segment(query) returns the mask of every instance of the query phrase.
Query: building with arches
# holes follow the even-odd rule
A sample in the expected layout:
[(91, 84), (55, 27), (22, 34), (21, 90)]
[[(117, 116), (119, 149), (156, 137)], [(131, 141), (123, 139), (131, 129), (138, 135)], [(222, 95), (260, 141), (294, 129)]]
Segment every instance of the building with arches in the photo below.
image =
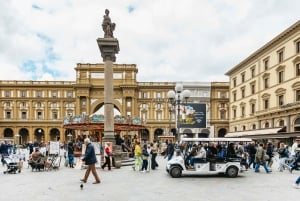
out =
[[(24, 144), (30, 141), (44, 142), (59, 140), (63, 142), (76, 135), (90, 135), (90, 133), (79, 131), (70, 130), (63, 127), (63, 120), (67, 117), (74, 117), (80, 115), (83, 117), (99, 113), (103, 109), (104, 101), (104, 64), (84, 64), (80, 63), (75, 67), (76, 75), (76, 81), (17, 81), (1, 80), (0, 83), (0, 139), (9, 139), (18, 143)], [(136, 130), (128, 133), (130, 135), (139, 135), (140, 139), (146, 141), (156, 139), (161, 135), (176, 134), (176, 128), (175, 124), (176, 110), (170, 107), (169, 101), (167, 97), (167, 92), (174, 89), (176, 82), (137, 82), (136, 77), (138, 70), (135, 64), (114, 64), (113, 69), (114, 100), (113, 102), (115, 110), (121, 115), (130, 118), (140, 117), (145, 127), (139, 134)], [(219, 116), (215, 116), (210, 114), (220, 114), (220, 105), (228, 105), (228, 87), (228, 83), (183, 82), (184, 88), (191, 90), (192, 95), (188, 102), (191, 103), (201, 103), (207, 105), (206, 118), (207, 124), (207, 128), (196, 128), (186, 129), (182, 134), (187, 134), (192, 137), (203, 136), (221, 136), (217, 133), (228, 131), (228, 113), (222, 114), (221, 121), (218, 120)]]
[(229, 107), (229, 131), (227, 135), (232, 137), (249, 136), (257, 138), (286, 138), (300, 136), (300, 77), (300, 21), (298, 21), (238, 64), (226, 73), (230, 79), (229, 96), (230, 94)]

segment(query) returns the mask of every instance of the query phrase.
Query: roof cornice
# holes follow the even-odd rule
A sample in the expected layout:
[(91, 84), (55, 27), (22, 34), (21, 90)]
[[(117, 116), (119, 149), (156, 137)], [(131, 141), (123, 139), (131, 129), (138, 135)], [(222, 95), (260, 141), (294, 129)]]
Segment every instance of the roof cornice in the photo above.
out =
[(299, 28), (300, 28), (300, 20), (298, 20), (298, 21), (281, 33), (274, 38), (263, 46), (257, 50), (241, 62), (237, 65), (231, 69), (227, 72), (226, 71), (225, 75), (230, 76), (230, 74), (251, 61), (254, 58), (258, 56), (258, 55), (263, 53), (264, 51), (280, 41), (284, 38), (288, 36), (294, 31)]

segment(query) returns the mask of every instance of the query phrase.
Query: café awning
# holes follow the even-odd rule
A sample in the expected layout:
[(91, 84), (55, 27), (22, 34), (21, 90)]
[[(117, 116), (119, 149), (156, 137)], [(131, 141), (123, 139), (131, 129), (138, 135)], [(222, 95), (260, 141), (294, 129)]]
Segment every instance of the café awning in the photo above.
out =
[(267, 138), (271, 137), (273, 138), (278, 136), (278, 137), (282, 138), (284, 134), (286, 131), (286, 127), (278, 127), (276, 128), (260, 129), (254, 130), (242, 131), (234, 132), (230, 132), (225, 135), (225, 137), (241, 137), (258, 138)]

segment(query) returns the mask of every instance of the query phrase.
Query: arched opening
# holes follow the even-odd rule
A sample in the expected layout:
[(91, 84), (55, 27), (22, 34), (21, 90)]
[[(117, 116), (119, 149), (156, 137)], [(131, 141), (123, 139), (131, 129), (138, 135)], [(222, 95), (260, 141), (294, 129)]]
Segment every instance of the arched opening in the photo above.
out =
[(44, 143), (44, 130), (41, 128), (37, 128), (34, 132), (34, 143), (36, 147), (36, 144), (40, 143)]
[(222, 129), (219, 129), (218, 133), (218, 137), (224, 137), (225, 136), (227, 132), (225, 128), (220, 128)]
[(149, 134), (149, 130), (148, 129), (145, 129), (141, 130), (141, 140), (146, 142), (147, 141), (151, 140), (150, 139)]
[(9, 128), (6, 128), (4, 131), (4, 138), (13, 138), (14, 136), (13, 130)]
[(175, 128), (171, 128), (170, 132), (172, 132), (170, 134), (174, 136), (177, 136), (177, 132), (176, 134), (177, 129)]
[(24, 128), (21, 128), (19, 131), (19, 137), (20, 139), (18, 140), (19, 144), (23, 144), (23, 145), (28, 143), (29, 139), (29, 133), (28, 129)]
[(202, 138), (206, 138), (209, 137), (210, 133), (211, 132), (207, 129), (203, 129), (202, 128), (201, 133), (198, 133), (198, 137)]
[(300, 118), (297, 118), (294, 123), (294, 130), (295, 132), (300, 131)]
[(154, 139), (157, 140), (159, 139), (158, 136), (162, 136), (163, 134), (163, 129), (159, 128), (157, 128), (154, 132)]
[[(100, 103), (102, 104), (97, 105), (94, 110), (93, 113), (94, 114), (104, 115), (104, 103)], [(114, 116), (119, 115), (121, 115), (119, 108), (115, 105), (114, 106)]]
[(60, 139), (60, 131), (56, 128), (52, 128), (50, 131), (50, 141), (59, 141)]
[(189, 138), (193, 138), (193, 133), (191, 129), (184, 129), (183, 134), (185, 137)]

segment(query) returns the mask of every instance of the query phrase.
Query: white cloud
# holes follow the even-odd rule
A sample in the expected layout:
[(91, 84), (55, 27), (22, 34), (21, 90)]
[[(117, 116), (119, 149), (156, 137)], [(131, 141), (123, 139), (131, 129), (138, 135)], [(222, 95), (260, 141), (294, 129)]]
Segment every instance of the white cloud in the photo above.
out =
[[(78, 0), (74, 1), (66, 0), (57, 1), (47, 0), (26, 0), (22, 1), (14, 0), (9, 1), (0, 0), (1, 5), (0, 16), (0, 52), (1, 70), (0, 79), (25, 80), (67, 80), (74, 81), (76, 76), (74, 69), (77, 63), (98, 63), (102, 61), (96, 41), (97, 37), (103, 37), (103, 32), (101, 28), (102, 18), (107, 7), (110, 11), (110, 17), (117, 25), (114, 34), (118, 39), (120, 44), (120, 51), (117, 57), (117, 63), (137, 64), (139, 69), (138, 81), (225, 81), (229, 80), (224, 74), (238, 63), (299, 19), (299, 10), (300, 2), (296, 0), (279, 1), (273, 0), (266, 0), (263, 4), (257, 0), (190, 0), (186, 1), (172, 0), (133, 0)], [(24, 72), (21, 67), (25, 61), (36, 61), (37, 68), (31, 72)], [(50, 47), (58, 60), (49, 60), (47, 51)], [(41, 34), (49, 38), (51, 42), (40, 39), (36, 34)], [(42, 64), (47, 64), (47, 69), (43, 68)]]

